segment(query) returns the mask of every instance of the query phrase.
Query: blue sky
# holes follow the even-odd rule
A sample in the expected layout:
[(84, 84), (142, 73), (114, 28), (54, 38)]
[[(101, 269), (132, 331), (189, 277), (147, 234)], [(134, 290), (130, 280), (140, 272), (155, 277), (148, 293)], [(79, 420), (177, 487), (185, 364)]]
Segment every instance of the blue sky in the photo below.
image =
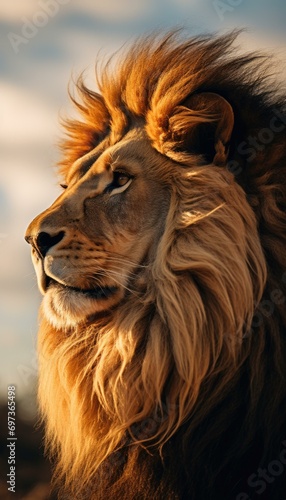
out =
[[(247, 27), (250, 31), (240, 39), (243, 50), (261, 49), (278, 54), (277, 72), (281, 82), (285, 81), (286, 37), (286, 0), (156, 0), (13, 0), (1, 3), (0, 10), (0, 279), (0, 394), (5, 392), (7, 384), (16, 384), (20, 395), (32, 394), (32, 383), (36, 373), (35, 351), (37, 328), (37, 310), (40, 299), (29, 254), (29, 249), (23, 240), (24, 230), (31, 219), (52, 202), (58, 191), (53, 167), (57, 158), (56, 142), (60, 134), (58, 115), (68, 112), (67, 86), (73, 71), (75, 75), (86, 69), (88, 82), (93, 85), (94, 63), (98, 53), (108, 55), (139, 34), (155, 29), (164, 29), (181, 25), (191, 34), (207, 32), (224, 32), (235, 27)], [(25, 37), (23, 42), (16, 44), (17, 36)]]

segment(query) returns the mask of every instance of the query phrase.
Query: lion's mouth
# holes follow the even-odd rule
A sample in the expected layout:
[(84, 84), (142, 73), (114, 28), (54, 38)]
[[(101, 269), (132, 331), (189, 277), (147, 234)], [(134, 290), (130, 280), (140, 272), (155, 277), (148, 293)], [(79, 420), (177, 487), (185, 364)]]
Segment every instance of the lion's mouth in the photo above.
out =
[(100, 276), (94, 275), (94, 279), (85, 285), (81, 286), (73, 286), (73, 283), (67, 283), (59, 278), (47, 274), (44, 268), (43, 260), (34, 256), (33, 260), (36, 272), (39, 289), (43, 296), (46, 296), (45, 304), (50, 304), (49, 313), (53, 314), (56, 310), (59, 315), (64, 309), (65, 313), (72, 314), (77, 318), (92, 313), (103, 310), (115, 302), (114, 301), (118, 302), (122, 296), (122, 288), (114, 282), (109, 283), (105, 276), (105, 282), (100, 281)]
[(69, 293), (78, 294), (78, 296), (85, 297), (98, 300), (107, 299), (118, 291), (118, 287), (114, 286), (95, 286), (91, 288), (86, 289), (77, 287), (70, 286), (62, 284), (47, 276), (46, 279), (46, 291), (52, 289), (59, 290), (63, 290)]
[(50, 323), (58, 329), (70, 329), (84, 322), (85, 324), (92, 323), (96, 318), (112, 308), (122, 299), (122, 291), (119, 286), (94, 283), (94, 287), (88, 284), (89, 288), (78, 287), (62, 283), (53, 278), (47, 276), (45, 279), (45, 291), (42, 286), (42, 291), (44, 298), (42, 305), (44, 314)]

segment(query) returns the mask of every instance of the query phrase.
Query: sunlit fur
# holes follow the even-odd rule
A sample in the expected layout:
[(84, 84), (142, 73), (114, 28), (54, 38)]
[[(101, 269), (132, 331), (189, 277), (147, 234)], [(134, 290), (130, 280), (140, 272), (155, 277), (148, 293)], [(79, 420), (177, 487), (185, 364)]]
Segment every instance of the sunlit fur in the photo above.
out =
[[(269, 126), (276, 110), (283, 114), (283, 102), (263, 80), (263, 60), (252, 55), (243, 57), (231, 49), (236, 35), (220, 37), (199, 37), (189, 40), (180, 39), (180, 35), (173, 34), (163, 37), (151, 37), (138, 41), (115, 67), (113, 60), (102, 70), (99, 82), (100, 94), (89, 90), (79, 81), (80, 103), (76, 104), (83, 120), (67, 122), (68, 137), (63, 144), (64, 155), (59, 169), (64, 178), (73, 163), (107, 137), (109, 144), (115, 144), (126, 134), (132, 121), (140, 119), (152, 145), (163, 156), (155, 174), (161, 176), (170, 192), (170, 203), (163, 233), (151, 260), (143, 263), (124, 300), (109, 313), (95, 317), (92, 324), (74, 326), (70, 331), (60, 331), (42, 314), (39, 338), (39, 403), (46, 429), (46, 443), (56, 462), (56, 476), (73, 498), (109, 499), (230, 499), (247, 490), (255, 498), (253, 487), (246, 486), (248, 477), (277, 457), (286, 435), (285, 366), (286, 225), (285, 220), (286, 136), (282, 121), (272, 140), (253, 154), (239, 153), (239, 145)], [(191, 125), (212, 120), (207, 109), (198, 114), (179, 107), (191, 94), (200, 92), (214, 92), (223, 96), (234, 109), (235, 123), (227, 159), (222, 153), (216, 165), (206, 162), (203, 155), (192, 154), (192, 144), (185, 148), (184, 140)], [(266, 487), (269, 498), (278, 499), (280, 477)]]

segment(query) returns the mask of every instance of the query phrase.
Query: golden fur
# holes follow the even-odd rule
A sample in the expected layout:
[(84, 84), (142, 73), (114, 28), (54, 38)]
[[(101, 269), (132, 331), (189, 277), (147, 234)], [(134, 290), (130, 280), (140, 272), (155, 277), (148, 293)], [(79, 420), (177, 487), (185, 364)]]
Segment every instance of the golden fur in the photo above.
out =
[[(218, 498), (217, 476), (234, 458), (238, 461), (252, 445), (257, 427), (265, 438), (260, 458), (280, 439), (285, 415), (281, 409), (285, 401), (285, 346), (281, 334), (286, 325), (285, 302), (286, 235), (285, 230), (286, 175), (285, 128), (280, 118), (274, 122), (278, 131), (268, 145), (245, 153), (249, 135), (256, 137), (260, 129), (268, 127), (277, 110), (282, 113), (282, 102), (270, 95), (259, 74), (260, 58), (253, 56), (238, 57), (231, 49), (235, 34), (218, 38), (204, 37), (181, 41), (174, 32), (161, 39), (153, 37), (139, 41), (114, 69), (109, 63), (103, 71), (99, 83), (100, 94), (87, 89), (81, 80), (78, 87), (82, 103), (76, 103), (83, 121), (69, 121), (66, 125), (69, 136), (63, 144), (64, 157), (59, 168), (67, 188), (51, 207), (32, 222), (27, 233), (29, 241), (34, 244), (33, 256), (41, 284), (49, 275), (53, 280), (47, 289), (42, 285), (44, 297), (39, 338), (39, 404), (46, 427), (46, 439), (49, 450), (56, 458), (56, 477), (65, 479), (65, 488), (78, 498)], [(210, 460), (207, 477), (198, 487), (195, 475), (187, 480), (185, 486), (177, 485), (175, 477), (156, 479), (154, 471), (144, 472), (155, 453), (167, 464), (164, 450), (178, 439), (193, 450), (190, 460), (193, 468)], [(83, 291), (94, 287), (108, 288), (105, 299), (96, 299)], [(226, 449), (220, 460), (208, 458), (221, 438)], [(121, 185), (109, 191), (116, 168), (122, 173)], [(228, 441), (224, 433), (239, 414), (241, 419)], [(267, 423), (274, 420), (277, 434), (274, 439)], [(237, 485), (231, 483), (223, 498), (235, 498), (229, 494)], [(274, 305), (270, 314), (265, 314), (267, 301)], [(208, 417), (210, 421), (205, 431), (200, 430)], [(238, 485), (238, 492), (246, 487), (244, 480)], [(213, 491), (206, 494), (207, 482)]]

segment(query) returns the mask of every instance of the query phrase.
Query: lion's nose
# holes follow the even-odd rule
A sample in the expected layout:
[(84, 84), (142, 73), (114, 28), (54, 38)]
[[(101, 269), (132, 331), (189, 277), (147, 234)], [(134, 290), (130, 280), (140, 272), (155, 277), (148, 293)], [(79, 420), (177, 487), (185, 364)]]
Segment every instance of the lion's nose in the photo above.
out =
[(52, 235), (46, 232), (41, 232), (34, 236), (29, 235), (25, 236), (26, 241), (33, 246), (38, 253), (39, 253), (42, 258), (44, 258), (49, 249), (54, 246), (58, 243), (63, 239), (65, 232), (61, 231), (56, 234)]

